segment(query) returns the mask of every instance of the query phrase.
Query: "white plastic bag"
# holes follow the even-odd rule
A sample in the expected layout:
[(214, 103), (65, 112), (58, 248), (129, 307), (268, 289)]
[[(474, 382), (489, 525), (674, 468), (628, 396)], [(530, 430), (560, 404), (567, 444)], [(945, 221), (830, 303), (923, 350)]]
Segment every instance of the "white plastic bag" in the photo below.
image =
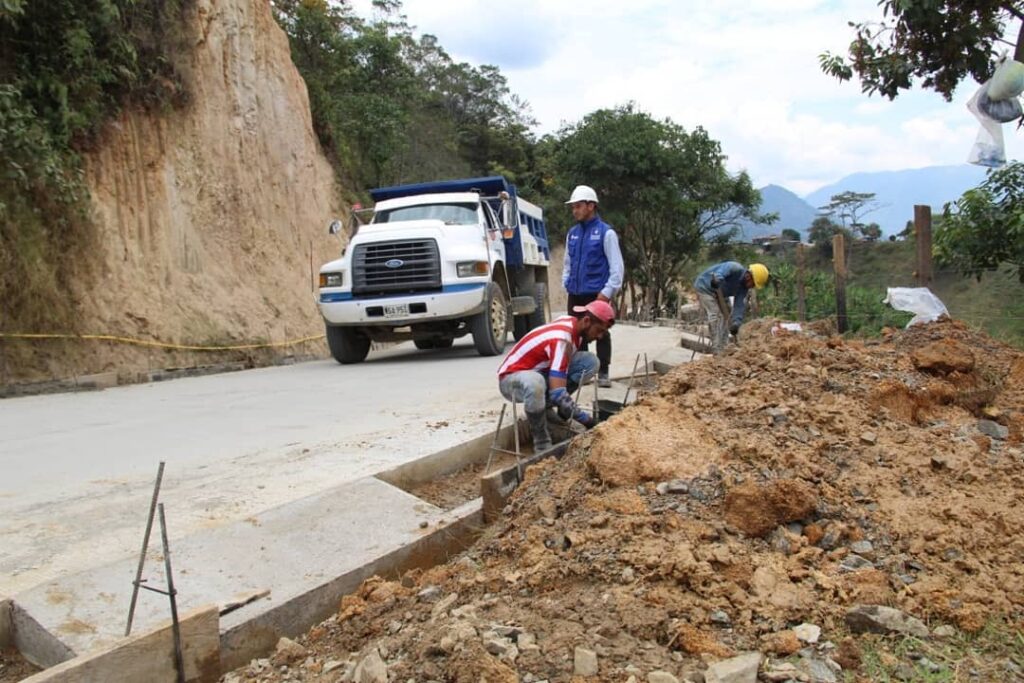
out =
[(982, 86), (967, 103), (967, 107), (978, 120), (981, 126), (974, 144), (968, 156), (969, 163), (996, 169), (1006, 164), (1005, 146), (1001, 124), (980, 111), (977, 105), (979, 97), (986, 86)]
[(883, 302), (894, 309), (915, 314), (914, 318), (909, 321), (906, 327), (929, 322), (934, 322), (944, 315), (948, 316), (948, 311), (943, 303), (929, 289), (925, 288), (887, 288), (887, 295)]

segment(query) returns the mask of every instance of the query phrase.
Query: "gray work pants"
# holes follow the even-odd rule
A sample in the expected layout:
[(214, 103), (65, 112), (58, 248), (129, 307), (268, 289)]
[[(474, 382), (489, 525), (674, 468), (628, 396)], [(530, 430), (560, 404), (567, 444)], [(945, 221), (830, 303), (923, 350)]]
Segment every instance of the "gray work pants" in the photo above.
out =
[(729, 322), (724, 315), (721, 309), (716, 295), (697, 291), (698, 299), (708, 319), (711, 338), (712, 353), (719, 354), (724, 350), (728, 339), (728, 330)]

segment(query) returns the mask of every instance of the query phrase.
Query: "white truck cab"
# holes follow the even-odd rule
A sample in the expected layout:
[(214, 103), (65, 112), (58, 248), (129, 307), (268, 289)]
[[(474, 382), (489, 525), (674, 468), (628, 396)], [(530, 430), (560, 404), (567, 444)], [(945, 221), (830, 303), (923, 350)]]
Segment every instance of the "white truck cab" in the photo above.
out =
[(369, 192), (376, 201), (369, 224), (356, 225), (341, 258), (321, 266), (318, 303), (332, 356), (342, 364), (363, 362), (373, 341), (413, 340), (419, 349), (448, 348), (456, 338), (470, 333), (480, 355), (495, 355), (503, 351), (510, 326), (517, 338), (550, 319), (547, 292), (547, 271), (550, 255), (541, 208), (517, 197), (514, 186), (498, 176), (383, 188)]

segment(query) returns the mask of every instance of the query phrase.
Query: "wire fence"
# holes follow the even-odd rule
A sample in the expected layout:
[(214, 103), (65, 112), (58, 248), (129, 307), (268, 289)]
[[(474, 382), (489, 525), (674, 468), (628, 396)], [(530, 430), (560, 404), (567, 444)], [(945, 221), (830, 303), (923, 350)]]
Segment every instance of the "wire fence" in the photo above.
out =
[[(921, 250), (913, 240), (897, 243), (846, 242), (841, 238), (835, 245), (800, 246), (778, 250), (765, 257), (771, 264), (772, 282), (759, 298), (758, 311), (760, 315), (795, 320), (835, 319), (840, 331), (872, 335), (887, 327), (904, 327), (914, 315), (896, 310), (884, 303), (889, 287), (928, 287), (944, 304), (952, 317), (1010, 343), (1024, 347), (1024, 306), (1021, 283), (1007, 273), (994, 270), (982, 274), (981, 278), (969, 278), (949, 266), (932, 264), (930, 247)], [(837, 246), (842, 248), (842, 254), (834, 253)]]

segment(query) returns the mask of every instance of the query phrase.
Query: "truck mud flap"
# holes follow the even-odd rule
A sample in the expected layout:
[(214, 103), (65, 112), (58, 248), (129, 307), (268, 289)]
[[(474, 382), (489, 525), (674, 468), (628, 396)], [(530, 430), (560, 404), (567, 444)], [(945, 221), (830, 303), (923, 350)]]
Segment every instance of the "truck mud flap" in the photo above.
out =
[(533, 313), (537, 307), (537, 303), (535, 299), (532, 295), (528, 295), (524, 296), (518, 296), (512, 297), (511, 303), (511, 307), (513, 315), (521, 315)]

